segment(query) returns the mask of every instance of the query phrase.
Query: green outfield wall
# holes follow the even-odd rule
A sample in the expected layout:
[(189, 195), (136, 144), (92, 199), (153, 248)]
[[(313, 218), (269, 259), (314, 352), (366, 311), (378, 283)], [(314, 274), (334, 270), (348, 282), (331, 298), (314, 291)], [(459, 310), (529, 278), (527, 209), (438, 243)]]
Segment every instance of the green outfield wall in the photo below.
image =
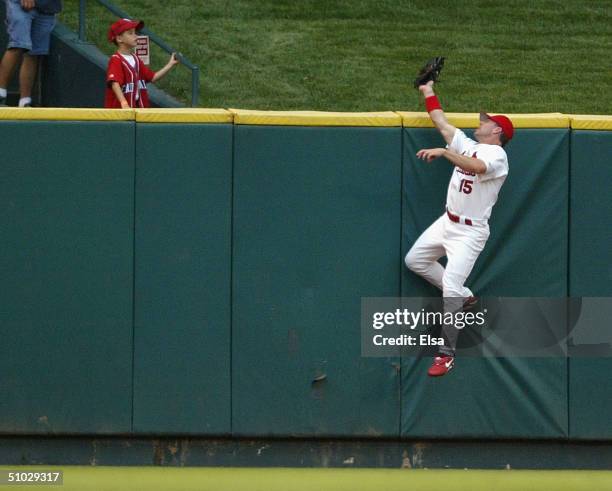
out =
[(146, 122), (137, 123), (136, 146), (135, 287), (133, 430), (145, 433), (230, 434), (230, 344), (231, 211), (233, 126), (229, 124), (215, 123)]
[[(436, 381), (425, 376), (430, 357), (362, 358), (360, 338), (360, 298), (440, 295), (404, 267), (403, 257), (420, 233), (442, 213), (451, 168), (444, 162), (424, 164), (413, 157), (418, 149), (444, 144), (424, 113), (337, 113), (178, 109), (156, 110), (0, 109), (3, 155), (0, 167), (0, 229), (2, 236), (0, 303), (1, 354), (0, 359), (0, 433), (7, 435), (84, 434), (285, 437), (544, 439), (612, 439), (612, 387), (606, 376), (612, 358), (464, 358), (450, 376)], [(491, 219), (491, 236), (468, 282), (483, 297), (610, 297), (612, 280), (612, 199), (608, 190), (612, 175), (612, 118), (552, 115), (512, 115), (518, 132), (507, 148), (511, 170)], [(450, 114), (450, 122), (470, 133), (478, 121), (477, 115)]]
[(399, 291), (400, 186), (401, 178), (401, 128), (269, 126), (238, 125), (235, 129), (234, 173), (232, 374), (233, 428), (234, 434), (291, 435), (396, 436), (399, 422), (399, 386), (396, 368), (400, 360), (362, 358), (360, 340), (356, 326), (360, 326), (360, 297), (365, 296), (396, 296)]
[[(612, 180), (612, 136), (610, 131), (606, 131), (591, 118), (577, 117), (573, 122), (570, 179), (570, 224), (569, 228), (570, 260), (569, 291), (572, 296), (600, 297), (612, 296), (612, 195), (610, 191)], [(612, 439), (612, 382), (606, 374), (612, 369), (612, 358), (599, 359), (572, 357), (570, 361), (569, 381), (570, 436), (574, 438)]]
[[(404, 357), (402, 361), (402, 436), (426, 437), (447, 436), (535, 438), (568, 436), (567, 399), (568, 395), (567, 362), (566, 358), (472, 358), (458, 360), (458, 369), (449, 377), (430, 379), (423, 377), (432, 359)], [(568, 263), (567, 259), (568, 241), (569, 127), (554, 129), (518, 129), (514, 139), (507, 149), (510, 171), (499, 197), (490, 222), (491, 235), (468, 281), (473, 290), (484, 296), (542, 296), (561, 297), (567, 294)], [(403, 143), (404, 158), (402, 251), (407, 251), (425, 229), (443, 213), (448, 182), (453, 168), (448, 165), (424, 165), (413, 157), (420, 148), (440, 147), (443, 143), (437, 131), (427, 128), (405, 128)], [(434, 288), (424, 280), (405, 269), (402, 273), (402, 296), (437, 296)], [(441, 394), (452, 403), (452, 410), (440, 401)]]
[(6, 395), (0, 404), (0, 430), (4, 433), (114, 433), (131, 431), (133, 334), (134, 179), (135, 121), (19, 121), (1, 120), (2, 156), (0, 167), (0, 228), (2, 238), (0, 304), (0, 391)]

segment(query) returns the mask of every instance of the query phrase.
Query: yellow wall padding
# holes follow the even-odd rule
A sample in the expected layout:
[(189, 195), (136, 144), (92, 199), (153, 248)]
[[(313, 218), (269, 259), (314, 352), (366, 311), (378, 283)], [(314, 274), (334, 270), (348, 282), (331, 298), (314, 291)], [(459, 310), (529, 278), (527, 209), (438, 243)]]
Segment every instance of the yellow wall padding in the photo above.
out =
[[(559, 113), (543, 113), (539, 114), (506, 114), (512, 121), (515, 128), (568, 128), (570, 125), (570, 116)], [(479, 113), (444, 113), (451, 125), (461, 128), (476, 128), (479, 124)], [(402, 117), (403, 127), (423, 127), (425, 128), (434, 126), (427, 112), (399, 112), (398, 114)], [(490, 114), (500, 114), (492, 112)]]
[(603, 115), (599, 116), (593, 115), (570, 115), (572, 129), (591, 130), (612, 130), (612, 116), (607, 116)]
[[(393, 127), (431, 128), (433, 124), (426, 112), (364, 112), (278, 111), (260, 111), (236, 109), (207, 109), (191, 108), (145, 109), (57, 108), (28, 108), (0, 107), (0, 120), (95, 121), (135, 121), (145, 123), (228, 123), (258, 125), (337, 126)], [(602, 115), (567, 115), (559, 113), (543, 113), (539, 114), (508, 114), (516, 128), (569, 128), (585, 130), (612, 130), (612, 116)], [(478, 124), (478, 113), (445, 113), (449, 122), (458, 128), (476, 128)]]
[(172, 108), (166, 108), (162, 109), (136, 109), (136, 121), (146, 123), (232, 123), (234, 115), (229, 111), (224, 109)]
[(398, 127), (402, 125), (401, 117), (395, 112), (372, 112), (362, 113), (340, 112), (298, 111), (259, 111), (235, 109), (230, 109), (234, 114), (234, 124), (255, 125), (332, 126), (357, 126), (380, 127)]
[(65, 120), (82, 121), (133, 121), (135, 116), (133, 109), (109, 109), (87, 108), (28, 108), (2, 107), (0, 110), (0, 120), (54, 120), (61, 121)]

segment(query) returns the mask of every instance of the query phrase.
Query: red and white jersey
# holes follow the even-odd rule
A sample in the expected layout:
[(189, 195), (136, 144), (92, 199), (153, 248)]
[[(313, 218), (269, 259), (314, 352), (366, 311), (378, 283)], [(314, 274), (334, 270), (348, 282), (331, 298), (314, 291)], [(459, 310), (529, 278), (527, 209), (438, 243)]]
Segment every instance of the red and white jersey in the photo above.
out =
[(509, 168), (507, 155), (504, 149), (498, 145), (482, 144), (467, 137), (463, 131), (457, 129), (451, 143), (448, 148), (456, 153), (481, 160), (485, 163), (487, 170), (482, 174), (477, 174), (463, 170), (456, 165), (449, 183), (447, 194), (447, 209), (452, 213), (459, 216), (476, 220), (488, 220), (491, 214), (492, 209), (497, 200), (499, 192), (507, 176)]
[(105, 108), (121, 108), (121, 104), (111, 89), (111, 82), (117, 82), (121, 87), (121, 89), (130, 107), (135, 108), (143, 108), (150, 107), (146, 83), (151, 81), (155, 75), (136, 55), (126, 55), (134, 58), (133, 67), (124, 56), (117, 52), (111, 56), (107, 70), (106, 81), (107, 85), (105, 95)]

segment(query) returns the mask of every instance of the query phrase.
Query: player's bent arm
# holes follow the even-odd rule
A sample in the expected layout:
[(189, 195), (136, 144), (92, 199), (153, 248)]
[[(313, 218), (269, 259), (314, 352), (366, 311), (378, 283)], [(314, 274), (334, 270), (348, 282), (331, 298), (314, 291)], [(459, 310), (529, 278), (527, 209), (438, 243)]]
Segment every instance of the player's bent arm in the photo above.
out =
[(464, 171), (473, 172), (476, 174), (484, 174), (487, 170), (485, 162), (479, 159), (471, 157), (464, 156), (457, 153), (449, 149), (445, 149), (442, 155), (453, 164), (459, 167)]
[(116, 97), (119, 101), (121, 105), (122, 109), (127, 109), (131, 108), (125, 97), (118, 82), (110, 82), (111, 84), (111, 88)]

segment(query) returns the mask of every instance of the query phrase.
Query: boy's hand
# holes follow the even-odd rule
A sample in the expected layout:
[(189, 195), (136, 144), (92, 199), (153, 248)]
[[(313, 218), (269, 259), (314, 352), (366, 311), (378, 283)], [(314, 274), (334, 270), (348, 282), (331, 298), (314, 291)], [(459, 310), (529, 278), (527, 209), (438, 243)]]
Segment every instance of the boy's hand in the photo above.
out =
[(173, 66), (174, 66), (180, 63), (180, 62), (177, 57), (177, 55), (176, 53), (172, 53), (169, 60), (168, 65)]
[(172, 53), (168, 62), (163, 68), (156, 72), (152, 80), (153, 84), (159, 80), (163, 77), (175, 66), (180, 63), (177, 57), (177, 53)]
[(35, 0), (21, 0), (21, 6), (23, 10), (29, 11), (35, 8)]
[(121, 108), (124, 109), (131, 109), (131, 107), (127, 101), (128, 100), (125, 100), (121, 101)]

